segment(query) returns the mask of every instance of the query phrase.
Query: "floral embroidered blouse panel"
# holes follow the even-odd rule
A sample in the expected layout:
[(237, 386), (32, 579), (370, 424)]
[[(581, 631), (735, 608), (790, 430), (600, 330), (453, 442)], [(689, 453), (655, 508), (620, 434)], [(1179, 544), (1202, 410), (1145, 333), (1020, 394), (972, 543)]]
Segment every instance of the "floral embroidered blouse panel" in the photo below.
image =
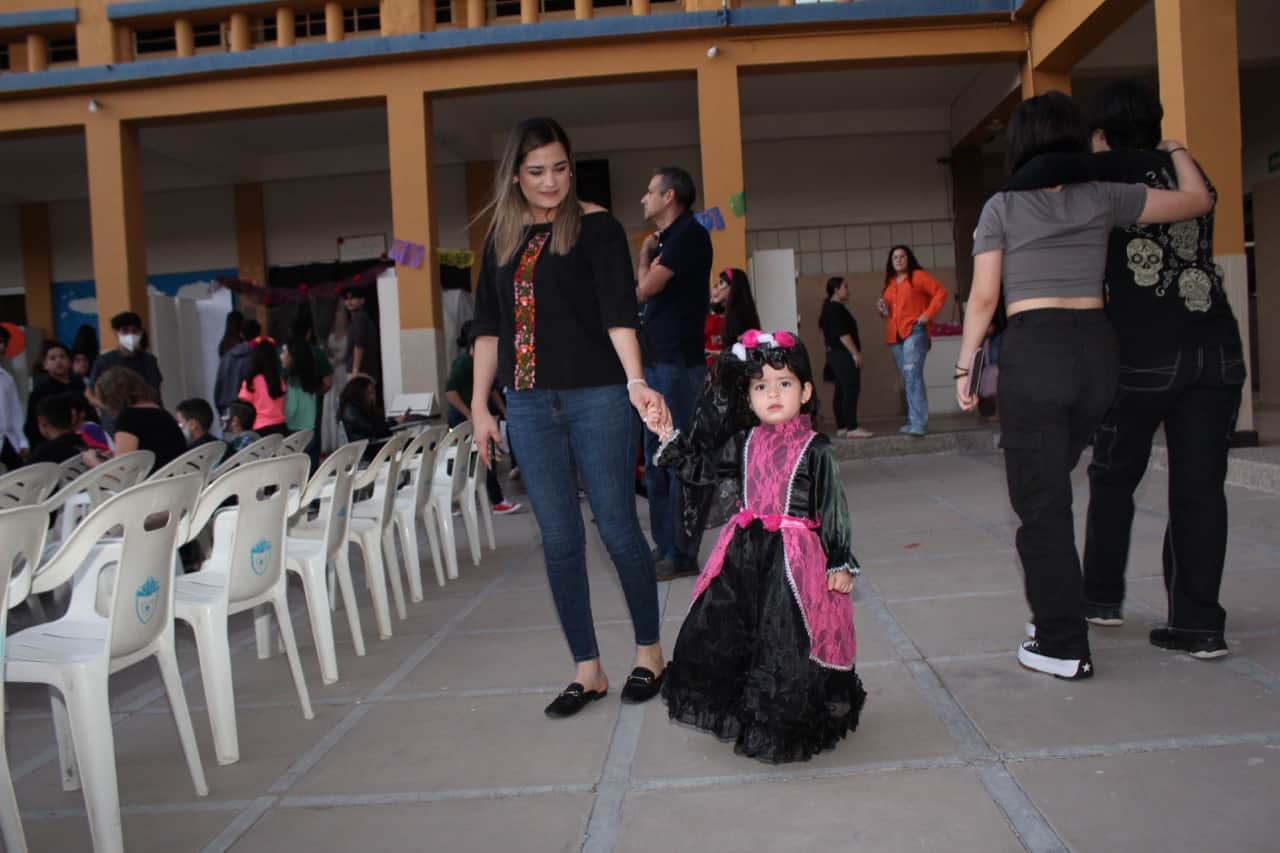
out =
[(473, 335), (498, 337), (498, 380), (510, 389), (571, 389), (623, 383), (626, 375), (608, 336), (609, 328), (638, 326), (634, 271), (625, 230), (610, 213), (599, 212), (583, 215), (579, 241), (567, 255), (555, 255), (551, 249), (550, 225), (531, 226), (517, 254), (504, 264), (497, 259), (491, 245), (486, 247), (477, 285)]

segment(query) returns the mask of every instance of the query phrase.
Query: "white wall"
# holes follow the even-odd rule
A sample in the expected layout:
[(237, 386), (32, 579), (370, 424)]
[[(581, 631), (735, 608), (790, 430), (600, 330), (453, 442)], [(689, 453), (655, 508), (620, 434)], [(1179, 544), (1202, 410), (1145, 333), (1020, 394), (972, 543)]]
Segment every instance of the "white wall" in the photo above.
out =
[(50, 241), (53, 248), (52, 273), (53, 281), (77, 281), (95, 278), (93, 272), (89, 205), (87, 199), (50, 202), (49, 207)]
[(147, 194), (144, 200), (144, 233), (147, 247), (146, 265), (149, 275), (213, 269), (237, 268), (238, 263), (233, 187), (225, 186)]
[(744, 147), (744, 169), (747, 186), (748, 225), (751, 230), (764, 229), (941, 219), (951, 217), (948, 184), (948, 167), (935, 161), (950, 154), (948, 133), (921, 133), (783, 140), (751, 143)]
[(24, 284), (19, 209), (17, 205), (0, 205), (0, 288), (22, 288)]
[(389, 172), (273, 182), (264, 185), (265, 226), (267, 238), (267, 259), (270, 266), (290, 265), (333, 260), (337, 258), (337, 242), (338, 237), (375, 234), (385, 234), (389, 246), (392, 235)]
[(465, 249), (469, 246), (465, 177), (465, 167), (462, 163), (437, 166), (433, 173), (435, 184), (434, 191), (437, 215), (437, 225), (438, 243), (440, 247), (450, 249)]

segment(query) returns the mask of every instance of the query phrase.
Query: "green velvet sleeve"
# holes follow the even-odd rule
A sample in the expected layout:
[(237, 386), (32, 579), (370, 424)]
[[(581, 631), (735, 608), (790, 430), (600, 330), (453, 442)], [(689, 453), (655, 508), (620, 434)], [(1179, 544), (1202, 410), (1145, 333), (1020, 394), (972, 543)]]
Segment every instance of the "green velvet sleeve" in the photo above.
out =
[(819, 534), (827, 557), (827, 572), (846, 571), (852, 574), (857, 574), (858, 564), (853, 552), (853, 535), (851, 521), (833, 446), (828, 441), (815, 441), (810, 447), (813, 490), (811, 504), (820, 522)]

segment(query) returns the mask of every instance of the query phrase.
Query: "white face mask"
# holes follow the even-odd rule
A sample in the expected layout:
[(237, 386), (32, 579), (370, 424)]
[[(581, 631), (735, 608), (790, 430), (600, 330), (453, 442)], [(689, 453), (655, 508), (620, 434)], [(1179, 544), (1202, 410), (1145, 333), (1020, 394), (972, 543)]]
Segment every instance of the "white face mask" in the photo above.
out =
[(118, 341), (123, 348), (131, 352), (135, 351), (140, 344), (141, 336), (133, 334), (126, 334), (118, 337)]

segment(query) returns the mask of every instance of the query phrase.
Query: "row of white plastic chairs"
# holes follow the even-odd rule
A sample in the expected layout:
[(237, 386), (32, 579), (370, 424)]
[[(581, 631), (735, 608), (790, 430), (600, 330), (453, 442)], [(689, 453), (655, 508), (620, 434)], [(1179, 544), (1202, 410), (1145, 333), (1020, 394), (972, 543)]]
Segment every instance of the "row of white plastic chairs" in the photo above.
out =
[[(438, 585), (458, 576), (451, 505), (460, 504), (474, 561), (479, 562), (478, 523), (477, 464), (468, 424), (446, 433), (442, 426), (392, 437), (362, 472), (358, 466), (367, 444), (363, 440), (340, 447), (308, 480), (308, 457), (297, 453), (271, 458), (281, 442), (264, 439), (218, 469), (194, 450), (140, 483), (150, 465), (149, 453), (126, 454), (76, 478), (52, 496), (14, 474), (0, 478), (0, 644), (9, 606), (59, 588), (70, 587), (70, 602), (64, 617), (17, 632), (3, 645), (5, 681), (49, 684), (64, 790), (83, 789), (95, 851), (124, 850), (107, 687), (108, 675), (152, 656), (157, 657), (197, 795), (208, 793), (176, 662), (173, 618), (193, 625), (217, 760), (223, 765), (239, 760), (227, 617), (254, 608), (259, 658), (270, 655), (270, 621), (273, 611), (305, 718), (313, 716), (287, 606), (285, 569), (300, 574), (324, 683), (338, 680), (331, 616), (335, 584), (340, 588), (357, 656), (365, 651), (347, 553), (348, 542), (361, 548), (380, 638), (392, 636), (386, 584), (389, 578), (399, 619), (407, 618), (395, 545), (398, 538), (412, 600), (423, 599), (416, 522), (421, 517), (427, 532)], [(8, 850), (26, 850), (0, 731), (0, 826)], [(49, 512), (67, 512), (71, 498), (54, 499), (78, 483), (78, 495), (89, 491), (87, 516), (67, 530), (62, 542), (46, 546)], [(180, 575), (175, 552), (210, 524), (214, 533), (210, 553), (198, 572)], [(491, 518), (485, 515), (489, 544), (494, 547)], [(371, 496), (355, 504), (352, 495), (368, 490)]]

